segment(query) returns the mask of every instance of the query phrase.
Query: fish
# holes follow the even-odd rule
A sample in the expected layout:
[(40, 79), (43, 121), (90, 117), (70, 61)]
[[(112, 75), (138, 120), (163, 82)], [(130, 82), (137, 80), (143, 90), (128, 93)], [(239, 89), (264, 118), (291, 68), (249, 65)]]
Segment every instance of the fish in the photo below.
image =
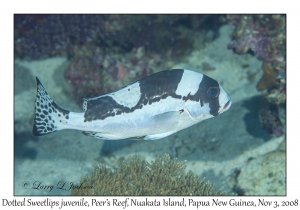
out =
[(192, 70), (184, 69), (173, 69), (162, 71), (152, 74), (113, 92), (91, 98), (83, 98), (83, 112), (79, 113), (66, 110), (58, 106), (49, 96), (39, 79), (36, 76), (37, 86), (37, 94), (35, 102), (35, 114), (33, 127), (32, 131), (34, 136), (40, 136), (66, 129), (80, 130), (85, 135), (105, 140), (120, 140), (124, 139), (141, 140), (156, 140), (164, 138), (207, 119), (218, 116), (226, 111), (231, 107), (232, 101), (229, 95), (217, 81), (201, 73)]

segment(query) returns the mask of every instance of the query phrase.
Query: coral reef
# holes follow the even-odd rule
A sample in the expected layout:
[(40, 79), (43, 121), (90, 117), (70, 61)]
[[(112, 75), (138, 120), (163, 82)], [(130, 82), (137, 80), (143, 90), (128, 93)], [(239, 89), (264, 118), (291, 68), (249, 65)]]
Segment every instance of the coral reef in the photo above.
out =
[(275, 86), (275, 77), (276, 73), (273, 69), (269, 63), (265, 62), (264, 62), (262, 66), (263, 71), (263, 75), (259, 82), (258, 83), (256, 88), (260, 91), (263, 90), (271, 88)]
[(285, 104), (286, 100), (286, 15), (273, 15), (228, 15), (227, 20), (236, 27), (233, 34), (232, 39), (228, 46), (229, 49), (234, 49), (235, 53), (244, 54), (250, 52), (254, 53), (258, 58), (264, 61), (262, 67), (264, 73), (261, 79), (257, 85), (257, 91), (267, 90), (265, 98), (268, 104), (262, 112), (262, 122), (263, 126), (269, 133), (273, 133), (278, 136), (282, 129), (278, 129), (280, 122), (279, 117), (278, 119), (274, 106), (281, 104)]
[(178, 163), (177, 159), (170, 161), (170, 156), (166, 154), (165, 156), (159, 157), (153, 162), (149, 163), (144, 161), (139, 157), (129, 157), (127, 164), (125, 161), (119, 164), (119, 168), (115, 171), (109, 169), (104, 165), (97, 167), (95, 165), (95, 171), (90, 177), (87, 175), (82, 177), (80, 186), (83, 186), (78, 189), (72, 189), (72, 195), (157, 195), (217, 195), (226, 195), (226, 192), (214, 191), (211, 183), (198, 179), (200, 178), (191, 172), (185, 173), (185, 162)]
[[(228, 15), (227, 18), (230, 23), (236, 26), (233, 34), (232, 39), (228, 46), (229, 49), (234, 49), (236, 53), (243, 54), (248, 52), (252, 52), (259, 58), (264, 61), (263, 68), (265, 72), (267, 64), (268, 66), (269, 72), (274, 71), (274, 73), (269, 73), (269, 79), (264, 79), (264, 81), (273, 80), (275, 73), (276, 87), (285, 87), (286, 58), (286, 15)], [(260, 85), (259, 90), (270, 87), (267, 85)], [(266, 77), (266, 74), (263, 75)]]
[(278, 105), (286, 102), (286, 90), (281, 88), (277, 89), (273, 89), (267, 92), (269, 93), (265, 95), (266, 100), (272, 104), (274, 104)]
[(262, 125), (263, 127), (268, 133), (277, 135), (275, 136), (277, 137), (283, 135), (283, 126), (278, 115), (278, 109), (276, 105), (274, 104), (270, 104), (263, 109), (260, 114), (261, 118)]
[(63, 54), (68, 55), (72, 54), (73, 46), (79, 44), (90, 42), (95, 39), (103, 28), (103, 15), (28, 15), (14, 15), (14, 26), (15, 32), (14, 36), (15, 44), (15, 57), (28, 57), (34, 59), (40, 58), (46, 55), (50, 55)]
[[(286, 22), (285, 15), (228, 15), (227, 17), (230, 23), (236, 26), (235, 30), (233, 34), (233, 40), (229, 43), (228, 48), (233, 49), (238, 53), (243, 54), (251, 50), (253, 51), (256, 56), (263, 60), (271, 63), (282, 64), (281, 68), (285, 68), (285, 52), (286, 48), (285, 44), (286, 40), (285, 24)], [(278, 65), (276, 70), (280, 70)]]
[(14, 36), (15, 44), (15, 53), (16, 57), (26, 57), (34, 59), (47, 55), (65, 54), (69, 56), (73, 55), (74, 46), (81, 46), (91, 43), (102, 48), (108, 47), (110, 48), (114, 47), (127, 52), (139, 47), (144, 46), (150, 51), (163, 51), (173, 55), (180, 55), (193, 44), (193, 40), (184, 28), (197, 28), (210, 16), (204, 15), (111, 15), (61, 15), (57, 14), (49, 15), (28, 15), (30, 14), (22, 15), (19, 14), (14, 16), (14, 26), (15, 32)]

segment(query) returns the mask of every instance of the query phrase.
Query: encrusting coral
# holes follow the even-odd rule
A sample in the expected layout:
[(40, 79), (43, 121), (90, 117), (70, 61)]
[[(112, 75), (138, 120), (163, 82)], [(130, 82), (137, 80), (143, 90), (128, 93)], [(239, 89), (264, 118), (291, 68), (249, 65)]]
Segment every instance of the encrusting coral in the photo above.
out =
[(246, 53), (250, 50), (259, 58), (264, 61), (269, 62), (275, 66), (276, 70), (280, 70), (280, 68), (285, 68), (285, 44), (286, 40), (285, 29), (285, 15), (228, 15), (227, 17), (230, 23), (236, 26), (233, 35), (232, 40), (227, 47), (230, 49), (235, 49), (236, 53), (242, 54)]
[(237, 54), (243, 54), (251, 52), (256, 56), (263, 61), (262, 70), (263, 68), (264, 73), (261, 79), (257, 85), (257, 90), (262, 91), (267, 90), (264, 96), (268, 104), (261, 113), (262, 124), (268, 133), (272, 133), (278, 136), (282, 135), (282, 125), (278, 116), (278, 113), (276, 105), (285, 104), (286, 100), (286, 16), (279, 14), (270, 14), (264, 15), (260, 14), (258, 15), (228, 15), (227, 19), (229, 23), (234, 25), (235, 29), (231, 41), (228, 46), (229, 49), (233, 49)]
[(283, 126), (279, 118), (278, 113), (278, 109), (276, 105), (275, 104), (271, 104), (271, 105), (265, 107), (260, 113), (261, 120), (263, 128), (270, 134), (275, 134), (276, 137), (283, 135)]
[(183, 195), (181, 196), (192, 195), (194, 196), (199, 195), (226, 195), (226, 193), (221, 191), (214, 191), (211, 183), (205, 181), (190, 171), (186, 175), (185, 170), (186, 167), (185, 162), (178, 162), (177, 159), (171, 160), (169, 155), (166, 154), (165, 156), (156, 158), (154, 162), (149, 163), (143, 160), (139, 157), (129, 157), (127, 162), (123, 161), (115, 171), (106, 167), (105, 165), (98, 166), (94, 166), (94, 173), (90, 176), (83, 176), (81, 180), (81, 188), (72, 189), (72, 195), (150, 195)]

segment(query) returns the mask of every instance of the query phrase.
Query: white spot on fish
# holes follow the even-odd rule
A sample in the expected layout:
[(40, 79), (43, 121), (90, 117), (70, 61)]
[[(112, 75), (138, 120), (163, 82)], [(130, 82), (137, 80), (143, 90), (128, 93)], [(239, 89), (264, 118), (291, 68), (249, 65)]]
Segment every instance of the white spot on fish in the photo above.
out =
[(138, 102), (140, 100), (141, 94), (139, 84), (140, 83), (136, 82), (129, 86), (127, 86), (119, 90), (108, 95), (112, 96), (112, 97), (117, 103), (130, 108), (134, 107)]

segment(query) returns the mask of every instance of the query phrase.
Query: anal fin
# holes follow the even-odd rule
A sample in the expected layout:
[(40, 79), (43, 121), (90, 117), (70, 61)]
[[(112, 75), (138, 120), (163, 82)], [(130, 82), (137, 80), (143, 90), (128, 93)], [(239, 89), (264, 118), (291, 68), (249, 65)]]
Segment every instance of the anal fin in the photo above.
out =
[(120, 137), (109, 134), (102, 133), (89, 131), (83, 131), (82, 133), (85, 135), (100, 139), (105, 140), (119, 140), (123, 138), (120, 138)]
[(145, 140), (145, 137), (147, 136), (138, 136), (129, 138), (127, 139), (131, 140)]

